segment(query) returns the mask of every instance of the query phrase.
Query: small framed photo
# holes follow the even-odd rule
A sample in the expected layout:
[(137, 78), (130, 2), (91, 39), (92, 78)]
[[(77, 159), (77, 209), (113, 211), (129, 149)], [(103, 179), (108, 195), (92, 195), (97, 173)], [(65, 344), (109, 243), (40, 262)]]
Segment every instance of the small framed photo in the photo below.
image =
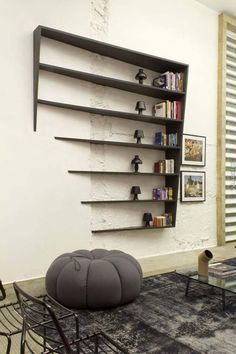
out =
[(181, 171), (181, 202), (202, 202), (206, 200), (206, 181), (205, 172), (185, 171)]
[(205, 166), (206, 162), (206, 137), (202, 136), (183, 134), (182, 149), (182, 165), (203, 166)]

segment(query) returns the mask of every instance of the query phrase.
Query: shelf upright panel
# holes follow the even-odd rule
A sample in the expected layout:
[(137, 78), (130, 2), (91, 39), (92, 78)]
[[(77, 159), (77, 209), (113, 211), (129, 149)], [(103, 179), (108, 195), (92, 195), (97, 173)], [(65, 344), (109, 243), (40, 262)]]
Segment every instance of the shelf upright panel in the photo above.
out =
[(37, 112), (38, 96), (38, 92), (39, 72), (40, 52), (41, 38), (41, 36), (42, 28), (43, 27), (39, 26), (34, 30), (33, 35), (33, 108), (34, 112), (33, 123), (33, 130), (36, 131), (37, 129)]

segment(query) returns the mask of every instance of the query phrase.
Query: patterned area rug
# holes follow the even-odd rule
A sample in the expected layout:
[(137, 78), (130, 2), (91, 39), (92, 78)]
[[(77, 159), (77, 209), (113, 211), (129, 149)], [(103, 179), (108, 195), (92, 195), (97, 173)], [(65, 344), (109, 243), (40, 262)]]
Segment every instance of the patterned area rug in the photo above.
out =
[[(222, 311), (221, 300), (221, 292), (210, 287), (193, 282), (190, 289), (188, 297), (185, 297), (185, 279), (174, 273), (169, 274), (161, 275), (145, 278), (141, 294), (134, 302), (122, 307), (110, 310), (102, 311), (80, 311), (81, 316), (85, 318), (89, 328), (94, 321), (98, 323), (100, 328), (129, 351), (129, 353), (137, 353), (141, 354), (146, 353), (177, 354), (236, 354), (236, 341), (235, 337), (236, 325), (236, 295), (230, 295), (226, 297), (227, 306), (226, 311)], [(236, 265), (236, 260), (229, 262)]]

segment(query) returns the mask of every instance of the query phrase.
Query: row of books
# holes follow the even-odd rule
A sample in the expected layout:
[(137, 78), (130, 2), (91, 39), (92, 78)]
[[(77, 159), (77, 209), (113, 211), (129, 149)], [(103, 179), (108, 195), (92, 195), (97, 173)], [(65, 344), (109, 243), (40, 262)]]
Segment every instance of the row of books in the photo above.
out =
[(171, 187), (156, 187), (158, 188), (153, 188), (152, 195), (152, 199), (155, 200), (173, 200), (173, 188)]
[(156, 133), (155, 134), (155, 144), (163, 146), (170, 146), (174, 147), (177, 146), (177, 133), (175, 133), (167, 134), (162, 132), (158, 132)]
[(210, 276), (221, 278), (226, 278), (234, 276), (236, 277), (236, 267), (234, 266), (222, 263), (215, 263), (209, 265), (208, 272)]
[(181, 120), (181, 110), (182, 106), (181, 101), (173, 101), (167, 100), (162, 102), (161, 102), (154, 105), (153, 108), (153, 115), (157, 117), (160, 117), (172, 119)]
[(155, 216), (153, 220), (153, 227), (158, 227), (171, 226), (172, 224), (172, 214), (170, 213), (166, 213), (160, 216)]
[(176, 73), (169, 71), (166, 72), (161, 74), (155, 78), (154, 78), (153, 82), (153, 86), (155, 86), (161, 88), (169, 89), (170, 90), (183, 91), (183, 86), (184, 76), (183, 72), (179, 73), (179, 72)]
[(159, 160), (159, 161), (154, 163), (154, 172), (157, 173), (174, 173), (174, 159), (167, 159), (163, 160)]

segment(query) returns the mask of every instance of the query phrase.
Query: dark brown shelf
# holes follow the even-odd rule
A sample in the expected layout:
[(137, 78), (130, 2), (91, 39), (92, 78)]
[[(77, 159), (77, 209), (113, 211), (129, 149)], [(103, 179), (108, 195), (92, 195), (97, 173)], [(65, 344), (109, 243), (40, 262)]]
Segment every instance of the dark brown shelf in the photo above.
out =
[(149, 149), (154, 150), (165, 150), (163, 151), (170, 150), (180, 150), (180, 148), (179, 146), (175, 147), (163, 146), (148, 144), (127, 143), (126, 142), (106, 141), (101, 140), (85, 139), (78, 138), (62, 137), (57, 137), (56, 135), (55, 139), (58, 140), (70, 141), (83, 142), (92, 144), (105, 145), (124, 146), (124, 147)]
[(144, 203), (174, 203), (178, 200), (175, 199), (171, 200), (160, 200), (144, 199), (140, 199), (138, 200), (95, 200), (81, 201), (81, 204), (93, 204), (110, 203), (137, 203), (135, 204)]
[(185, 70), (188, 65), (182, 63), (167, 59), (143, 53), (133, 50), (121, 47), (111, 44), (84, 37), (74, 34), (51, 28), (39, 25), (35, 30), (42, 36), (51, 39), (86, 50), (92, 52), (115, 59), (131, 64), (145, 68), (155, 71), (162, 72), (169, 70), (176, 71), (181, 71)]
[(99, 174), (118, 175), (123, 175), (142, 176), (179, 176), (179, 174), (177, 173), (163, 173), (145, 172), (137, 172), (139, 173), (132, 172), (128, 172), (110, 171), (95, 171), (73, 170), (68, 170), (68, 173), (77, 174)]
[(108, 229), (92, 230), (92, 233), (97, 233), (114, 232), (128, 231), (133, 230), (157, 230), (169, 228), (173, 228), (174, 226), (170, 225), (172, 226), (155, 227), (136, 226), (130, 227), (118, 228), (112, 229)]
[(90, 82), (95, 84), (122, 90), (147, 96), (152, 97), (163, 99), (174, 99), (178, 100), (185, 96), (185, 92), (183, 92), (161, 88), (159, 88), (149, 85), (141, 85), (136, 83), (118, 79), (103, 76), (89, 73), (70, 69), (43, 63), (39, 63), (39, 69), (57, 74), (62, 75), (76, 79)]
[(38, 99), (38, 103), (50, 106), (77, 111), (100, 115), (105, 116), (111, 116), (111, 117), (124, 119), (133, 120), (139, 122), (144, 122), (159, 125), (166, 125), (174, 123), (175, 124), (179, 125), (184, 124), (182, 120), (171, 119), (160, 117), (156, 117), (149, 115), (140, 115), (133, 113), (124, 112), (105, 109), (95, 108), (84, 106), (74, 105), (70, 104), (51, 101), (40, 99)]

